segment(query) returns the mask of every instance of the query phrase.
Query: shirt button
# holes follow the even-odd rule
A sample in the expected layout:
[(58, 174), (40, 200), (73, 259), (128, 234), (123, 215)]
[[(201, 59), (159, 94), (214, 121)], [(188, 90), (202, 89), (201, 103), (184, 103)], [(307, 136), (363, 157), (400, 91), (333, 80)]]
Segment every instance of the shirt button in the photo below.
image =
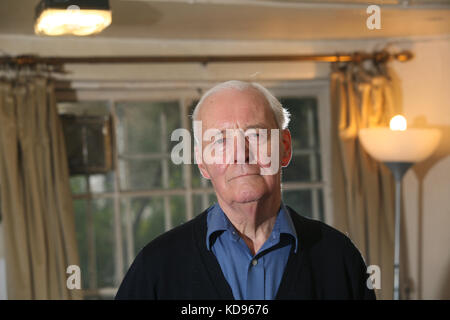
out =
[(257, 259), (253, 259), (251, 263), (252, 263), (253, 266), (256, 266), (258, 262)]

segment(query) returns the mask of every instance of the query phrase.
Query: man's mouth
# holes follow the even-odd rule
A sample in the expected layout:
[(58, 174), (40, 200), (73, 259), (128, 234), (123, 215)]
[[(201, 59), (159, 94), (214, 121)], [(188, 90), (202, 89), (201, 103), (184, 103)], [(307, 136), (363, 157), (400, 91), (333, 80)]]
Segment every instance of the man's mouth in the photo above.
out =
[(244, 174), (242, 175), (241, 175), (231, 178), (229, 181), (239, 178), (250, 176), (260, 175), (258, 174)]

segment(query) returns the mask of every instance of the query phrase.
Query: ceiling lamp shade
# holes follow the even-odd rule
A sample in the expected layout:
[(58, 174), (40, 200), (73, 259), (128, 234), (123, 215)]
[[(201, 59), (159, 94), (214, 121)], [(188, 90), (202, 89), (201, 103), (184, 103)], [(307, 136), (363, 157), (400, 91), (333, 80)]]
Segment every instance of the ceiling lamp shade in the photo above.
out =
[(41, 0), (36, 8), (35, 33), (39, 35), (48, 35), (52, 36), (69, 35), (84, 36), (99, 33), (111, 24), (112, 16), (108, 0)]

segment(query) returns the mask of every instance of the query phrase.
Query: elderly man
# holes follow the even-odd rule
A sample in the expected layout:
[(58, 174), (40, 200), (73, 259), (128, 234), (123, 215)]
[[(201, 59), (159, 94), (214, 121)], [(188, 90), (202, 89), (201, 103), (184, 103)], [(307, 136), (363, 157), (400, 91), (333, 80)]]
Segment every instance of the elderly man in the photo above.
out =
[[(281, 201), (281, 169), (289, 164), (291, 157), (291, 137), (288, 128), (289, 114), (269, 91), (259, 84), (236, 81), (229, 81), (217, 85), (204, 94), (194, 110), (193, 121), (200, 121), (203, 132), (213, 129), (220, 133), (231, 131), (253, 131), (256, 137), (267, 137), (265, 141), (258, 141), (257, 148), (251, 146), (249, 135), (243, 135), (245, 153), (240, 155), (236, 147), (239, 135), (208, 139), (196, 136), (196, 157), (199, 169), (204, 177), (211, 180), (218, 202), (190, 221), (159, 236), (140, 251), (121, 284), (116, 299), (348, 299), (375, 299), (375, 294), (367, 285), (366, 267), (360, 252), (345, 235), (321, 222), (303, 217)], [(267, 173), (267, 167), (274, 164), (261, 161), (261, 149), (271, 150), (268, 154), (272, 162), (276, 161), (276, 171)], [(204, 152), (214, 147), (213, 156), (224, 161), (203, 161)], [(219, 150), (224, 150), (223, 156), (217, 154)]]

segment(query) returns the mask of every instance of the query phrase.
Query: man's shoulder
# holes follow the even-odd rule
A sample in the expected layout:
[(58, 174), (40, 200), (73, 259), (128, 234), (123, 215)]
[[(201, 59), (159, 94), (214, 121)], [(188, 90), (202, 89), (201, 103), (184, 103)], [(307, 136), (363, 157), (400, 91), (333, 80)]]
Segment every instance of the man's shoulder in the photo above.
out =
[(347, 235), (333, 227), (321, 221), (306, 217), (298, 213), (287, 205), (296, 230), (299, 238), (300, 243), (303, 243), (303, 246), (311, 249), (320, 248), (326, 248), (331, 250), (341, 248), (353, 248), (355, 246)]
[(301, 262), (305, 256), (312, 275), (315, 282), (317, 292), (321, 292), (323, 299), (376, 299), (373, 290), (369, 290), (366, 285), (367, 277), (367, 269), (364, 259), (359, 250), (347, 235), (323, 222), (302, 216), (290, 209), (292, 219), (298, 233), (300, 250), (303, 250), (304, 255), (298, 255)]

